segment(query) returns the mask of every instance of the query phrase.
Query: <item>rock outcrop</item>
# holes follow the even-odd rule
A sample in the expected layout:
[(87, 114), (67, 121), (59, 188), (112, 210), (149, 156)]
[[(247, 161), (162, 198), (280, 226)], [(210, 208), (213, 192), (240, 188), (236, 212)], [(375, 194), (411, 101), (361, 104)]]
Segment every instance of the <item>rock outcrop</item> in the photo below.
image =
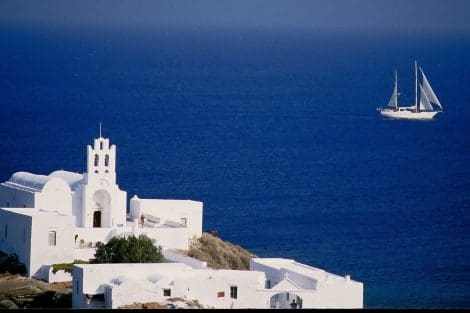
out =
[(201, 261), (206, 261), (209, 267), (216, 269), (249, 270), (250, 258), (256, 257), (255, 255), (239, 246), (223, 240), (207, 233), (203, 233), (203, 235), (197, 240), (192, 243), (188, 252), (187, 255)]

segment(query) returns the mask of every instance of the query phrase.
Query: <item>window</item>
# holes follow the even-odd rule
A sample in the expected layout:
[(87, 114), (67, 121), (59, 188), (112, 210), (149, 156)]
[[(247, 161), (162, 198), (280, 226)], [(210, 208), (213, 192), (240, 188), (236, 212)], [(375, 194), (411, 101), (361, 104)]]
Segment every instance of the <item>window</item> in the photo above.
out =
[(77, 279), (76, 284), (76, 293), (79, 294), (79, 282)]
[(171, 296), (171, 289), (163, 289), (163, 296), (167, 297)]
[(185, 228), (187, 225), (187, 218), (181, 218), (181, 224), (184, 225)]
[(271, 281), (270, 280), (266, 280), (265, 288), (268, 289), (272, 288), (271, 287)]
[(105, 155), (105, 166), (108, 167), (109, 165), (109, 155)]
[(99, 162), (99, 158), (98, 154), (95, 154), (94, 162), (94, 166), (98, 166)]
[(237, 288), (238, 290), (237, 286), (231, 286), (230, 289), (230, 297), (234, 299), (237, 299), (237, 290), (238, 292)]
[(219, 291), (218, 293), (217, 291), (217, 295), (218, 299), (220, 297), (225, 297), (225, 292), (223, 291)]
[(48, 242), (50, 247), (51, 246), (56, 246), (56, 231), (49, 231)]
[(101, 140), (100, 145), (100, 150), (103, 150), (103, 143)]
[(9, 225), (5, 224), (5, 238), (9, 237), (8, 236), (8, 226)]

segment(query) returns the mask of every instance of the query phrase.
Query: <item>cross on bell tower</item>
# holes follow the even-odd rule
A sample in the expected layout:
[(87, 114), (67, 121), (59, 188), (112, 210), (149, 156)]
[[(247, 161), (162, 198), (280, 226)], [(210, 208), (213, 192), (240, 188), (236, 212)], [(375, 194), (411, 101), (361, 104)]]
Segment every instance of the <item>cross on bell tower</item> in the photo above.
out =
[(100, 121), (99, 128), (99, 138), (94, 139), (94, 143), (93, 147), (89, 145), (87, 147), (88, 152), (87, 156), (87, 171), (88, 181), (106, 182), (108, 184), (113, 186), (116, 182), (116, 175), (115, 171), (116, 161), (116, 145), (110, 145), (109, 138), (102, 138), (102, 124)]

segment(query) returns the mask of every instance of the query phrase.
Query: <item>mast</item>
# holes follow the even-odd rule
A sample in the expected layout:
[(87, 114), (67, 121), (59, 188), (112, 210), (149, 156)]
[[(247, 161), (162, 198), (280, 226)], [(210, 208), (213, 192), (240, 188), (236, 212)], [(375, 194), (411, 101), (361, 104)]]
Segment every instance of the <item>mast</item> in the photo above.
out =
[(418, 101), (417, 96), (418, 98), (417, 92), (418, 94), (418, 86), (417, 69), (417, 62), (415, 59), (415, 102), (416, 112), (419, 112)]
[(398, 112), (398, 98), (397, 83), (397, 71), (395, 68), (395, 99), (396, 109)]

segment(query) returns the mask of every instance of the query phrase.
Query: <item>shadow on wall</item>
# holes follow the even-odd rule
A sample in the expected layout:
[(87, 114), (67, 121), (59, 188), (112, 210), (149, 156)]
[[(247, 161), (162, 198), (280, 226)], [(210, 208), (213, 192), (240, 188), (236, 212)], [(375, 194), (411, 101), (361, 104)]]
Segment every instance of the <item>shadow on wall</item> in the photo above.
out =
[(9, 255), (1, 251), (0, 252), (0, 274), (6, 274), (4, 273), (15, 274), (26, 274), (26, 266), (18, 261), (18, 255), (14, 254)]
[(292, 293), (284, 292), (280, 293), (278, 293), (274, 295), (270, 298), (270, 308), (273, 309), (301, 309), (302, 307), (302, 298)]

